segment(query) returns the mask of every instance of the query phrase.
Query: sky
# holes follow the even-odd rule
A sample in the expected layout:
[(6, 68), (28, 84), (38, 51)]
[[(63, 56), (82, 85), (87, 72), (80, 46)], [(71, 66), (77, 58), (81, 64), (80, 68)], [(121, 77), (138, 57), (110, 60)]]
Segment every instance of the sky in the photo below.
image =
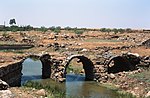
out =
[(0, 24), (4, 24), (4, 20), (6, 23), (6, 25), (9, 25), (9, 20), (13, 18), (16, 19), (17, 24), (18, 26), (22, 26), (29, 25), (39, 27), (43, 26), (48, 27), (55, 26), (68, 27), (66, 26), (74, 27), (78, 27), (83, 28), (81, 27), (92, 28), (104, 28), (102, 27), (109, 28), (132, 28), (137, 29), (150, 28), (150, 0), (0, 0)]

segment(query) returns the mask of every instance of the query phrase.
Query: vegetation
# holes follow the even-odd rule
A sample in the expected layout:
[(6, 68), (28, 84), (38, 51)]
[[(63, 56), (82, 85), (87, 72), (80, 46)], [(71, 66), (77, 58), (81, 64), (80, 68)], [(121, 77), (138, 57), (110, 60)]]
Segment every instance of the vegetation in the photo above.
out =
[(131, 28), (124, 29), (120, 28), (118, 29), (116, 28), (112, 29), (108, 28), (94, 29), (81, 28), (77, 28), (76, 26), (76, 28), (72, 28), (68, 26), (69, 27), (62, 28), (59, 26), (56, 27), (54, 26), (47, 28), (43, 26), (39, 28), (35, 28), (29, 25), (25, 26), (17, 26), (12, 24), (16, 24), (16, 21), (14, 20), (10, 20), (10, 22), (11, 26), (8, 26), (0, 27), (0, 31), (14, 31), (12, 32), (21, 31), (29, 31), (33, 30), (45, 32), (49, 30), (50, 30), (57, 34), (61, 32), (61, 30), (66, 30), (70, 31), (70, 30), (77, 34), (83, 34), (83, 32), (88, 31), (92, 30), (90, 31), (94, 31), (109, 32), (107, 33), (112, 32), (114, 32), (116, 35), (116, 33), (120, 33), (129, 32), (129, 33), (133, 31), (134, 30), (129, 29)]
[(113, 28), (115, 29), (105, 28), (101, 28), (100, 31), (103, 32), (109, 32), (107, 33), (112, 32), (114, 32), (116, 35), (116, 33), (120, 33), (129, 32), (130, 31), (129, 27), (128, 29), (123, 29), (119, 28), (121, 29)]
[(121, 42), (117, 40), (111, 40), (113, 39), (109, 40), (104, 39), (106, 40), (104, 40), (96, 38), (89, 38), (84, 41), (86, 42)]
[(68, 26), (69, 27), (65, 27), (64, 30), (72, 30), (72, 28)]
[[(43, 83), (36, 81), (28, 81), (25, 85), (24, 83), (24, 87), (28, 87), (32, 88), (30, 87), (38, 89), (42, 89), (44, 88), (48, 93), (48, 95), (44, 97), (53, 98), (85, 98), (83, 97), (79, 97), (75, 96), (77, 97), (69, 96), (66, 97), (66, 93), (64, 89), (66, 88), (62, 89), (60, 89), (64, 87), (58, 87), (62, 85), (54, 85), (52, 82), (52, 84), (48, 82), (43, 82)], [(114, 86), (113, 87), (111, 83), (110, 85), (108, 84), (103, 84), (105, 85), (101, 85), (108, 88), (114, 91), (114, 94), (116, 94), (116, 98), (137, 98), (134, 96), (130, 93), (129, 93), (122, 91)]]
[(132, 94), (121, 90), (114, 85), (113, 84), (103, 83), (105, 84), (99, 84), (102, 85), (102, 86), (114, 91), (115, 94), (116, 92), (116, 98), (136, 98), (136, 96), (132, 95)]
[(5, 30), (2, 35), (4, 37), (8, 36), (8, 34)]
[(8, 53), (11, 52), (19, 54), (23, 54), (25, 52), (22, 50), (14, 50), (8, 49), (6, 50), (0, 50), (0, 52), (4, 52)]
[(21, 31), (30, 31), (35, 29), (31, 26), (30, 25), (26, 26), (19, 26), (21, 27), (17, 26), (11, 25), (13, 26), (8, 27), (10, 26), (0, 27), (0, 31), (6, 31), (4, 32), (9, 31), (14, 31), (12, 32)]
[(14, 19), (10, 19), (9, 24), (11, 25), (16, 24), (16, 20)]
[(61, 29), (61, 27), (59, 26), (57, 27), (53, 26), (49, 28), (50, 30), (57, 34), (60, 33)]
[(74, 65), (74, 66), (71, 64), (70, 64), (67, 69), (67, 73), (68, 73), (72, 72), (76, 74), (80, 74), (81, 70), (83, 69), (81, 65), (81, 67), (77, 66)]
[[(147, 69), (140, 73), (129, 75), (129, 77), (135, 78), (141, 81), (150, 83), (150, 68)], [(149, 90), (150, 90), (150, 89), (149, 88)]]
[(48, 31), (48, 28), (47, 28), (43, 26), (42, 27), (37, 29), (37, 31), (45, 32)]
[(76, 29), (74, 30), (75, 34), (80, 34), (78, 35), (82, 34), (83, 34), (83, 32), (85, 31)]
[[(49, 84), (50, 85), (46, 84), (48, 85), (41, 85), (43, 84), (37, 81), (29, 81), (25, 84), (23, 85), (26, 87), (32, 87), (38, 89), (42, 89), (43, 88), (48, 91), (48, 94), (49, 92), (50, 96), (53, 96), (55, 98), (64, 98), (65, 96), (65, 91), (61, 90), (60, 90), (58, 86)], [(46, 96), (45, 95), (45, 97), (46, 97)]]

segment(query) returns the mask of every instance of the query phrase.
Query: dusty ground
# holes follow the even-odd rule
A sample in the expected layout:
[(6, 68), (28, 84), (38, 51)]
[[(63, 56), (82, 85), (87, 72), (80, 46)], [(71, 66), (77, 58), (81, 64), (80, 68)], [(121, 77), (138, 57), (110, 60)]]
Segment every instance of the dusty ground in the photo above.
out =
[[(26, 32), (6, 32), (6, 34), (3, 33), (5, 32), (0, 32), (0, 44), (31, 44), (35, 46), (34, 48), (23, 50), (0, 50), (0, 67), (1, 67), (16, 60), (22, 59), (23, 56), (30, 54), (50, 53), (53, 57), (64, 57), (71, 54), (76, 54), (80, 53), (86, 55), (92, 60), (96, 59), (96, 55), (98, 55), (104, 52), (109, 52), (112, 54), (116, 55), (127, 52), (137, 53), (141, 56), (150, 56), (150, 47), (140, 46), (142, 42), (148, 40), (150, 37), (150, 33), (144, 33), (139, 32), (131, 33), (118, 33), (116, 34), (112, 32), (108, 33), (106, 33), (98, 31), (87, 31), (82, 34), (83, 35), (78, 35), (70, 31), (66, 31), (62, 30), (58, 35), (53, 32), (49, 31), (45, 32), (30, 31)], [(130, 77), (124, 76), (126, 77), (119, 77), (118, 75), (118, 79), (111, 81), (115, 84), (122, 84), (123, 86), (118, 86), (121, 88), (125, 90), (134, 94), (140, 96), (147, 93), (149, 88), (144, 89), (150, 85), (150, 82), (141, 82), (141, 80), (135, 77)], [(27, 95), (28, 96), (32, 98), (33, 93), (30, 96), (30, 93), (26, 93)], [(127, 87), (132, 84), (136, 84), (136, 85), (132, 87)], [(125, 84), (129, 84), (129, 85), (123, 88), (123, 87)], [(12, 91), (17, 90), (17, 89), (12, 88), (11, 87)], [(22, 93), (22, 90), (21, 90), (16, 91), (18, 92)], [(150, 75), (149, 72), (148, 75)]]

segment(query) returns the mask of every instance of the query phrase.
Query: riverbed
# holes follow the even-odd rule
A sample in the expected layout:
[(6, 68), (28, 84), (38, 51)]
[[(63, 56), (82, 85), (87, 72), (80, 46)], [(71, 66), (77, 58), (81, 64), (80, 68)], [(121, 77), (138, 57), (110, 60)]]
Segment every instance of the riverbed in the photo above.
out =
[(44, 85), (51, 86), (51, 88), (56, 88), (60, 90), (62, 90), (62, 92), (65, 92), (65, 96), (68, 97), (70, 96), (74, 98), (74, 97), (77, 98), (115, 98), (116, 94), (115, 91), (111, 90), (101, 86), (95, 82), (93, 81), (84, 81), (85, 76), (84, 75), (76, 74), (71, 73), (67, 74), (66, 78), (66, 82), (64, 83), (59, 83), (54, 81), (50, 79), (41, 79), (42, 71), (42, 65), (40, 60), (34, 60), (30, 58), (29, 58), (25, 60), (23, 64), (23, 68), (22, 73), (23, 73), (22, 78), (22, 85), (26, 83), (26, 82), (30, 80), (33, 81), (37, 81), (41, 84)]

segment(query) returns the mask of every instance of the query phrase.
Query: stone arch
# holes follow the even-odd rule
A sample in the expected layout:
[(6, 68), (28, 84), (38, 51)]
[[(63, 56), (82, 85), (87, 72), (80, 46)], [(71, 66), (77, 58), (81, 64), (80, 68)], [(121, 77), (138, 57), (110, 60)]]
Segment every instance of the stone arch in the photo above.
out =
[(52, 77), (51, 76), (51, 67), (53, 64), (51, 60), (51, 56), (49, 54), (45, 54), (40, 57), (40, 61), (42, 62), (42, 78), (44, 79)]
[(42, 64), (42, 78), (44, 79), (52, 77), (51, 76), (51, 67), (53, 64), (51, 60), (51, 56), (48, 54), (39, 55), (33, 54), (35, 55), (29, 55), (24, 58), (25, 61), (27, 58), (36, 58), (40, 60)]
[(85, 79), (86, 81), (90, 81), (94, 80), (94, 71), (93, 73), (94, 66), (92, 61), (83, 55), (71, 55), (73, 56), (69, 56), (66, 60), (65, 62), (67, 62), (65, 64), (64, 77), (66, 77), (67, 72), (66, 72), (70, 62), (75, 58), (79, 59), (78, 63), (79, 62), (82, 62), (83, 66), (83, 68), (85, 71)]
[[(110, 58), (109, 62), (107, 64), (108, 69), (107, 67), (108, 74), (109, 73), (115, 73), (125, 71), (130, 71), (128, 70), (132, 71), (136, 69), (136, 65), (138, 64), (140, 60), (139, 57), (136, 56), (132, 54), (124, 54), (126, 55), (118, 56), (117, 56)], [(113, 66), (110, 67), (111, 62), (113, 62)]]

